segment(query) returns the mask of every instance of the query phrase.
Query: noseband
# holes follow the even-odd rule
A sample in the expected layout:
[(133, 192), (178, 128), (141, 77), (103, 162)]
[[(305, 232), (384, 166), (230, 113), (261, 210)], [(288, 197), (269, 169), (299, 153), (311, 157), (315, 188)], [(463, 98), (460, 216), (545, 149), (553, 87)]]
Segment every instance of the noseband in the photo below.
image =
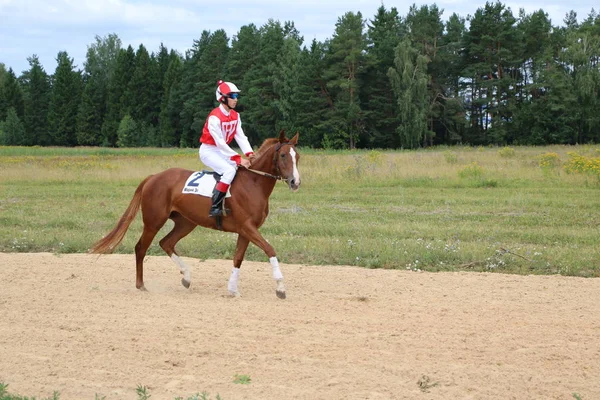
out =
[(278, 180), (285, 180), (285, 178), (281, 175), (277, 160), (279, 153), (279, 152), (283, 146), (288, 145), (292, 145), (293, 147), (293, 144), (289, 142), (283, 143), (282, 144), (281, 142), (277, 144), (273, 158), (273, 163), (275, 166), (277, 175), (273, 175), (265, 172), (252, 169), (249, 168), (248, 171), (267, 177), (272, 178)]

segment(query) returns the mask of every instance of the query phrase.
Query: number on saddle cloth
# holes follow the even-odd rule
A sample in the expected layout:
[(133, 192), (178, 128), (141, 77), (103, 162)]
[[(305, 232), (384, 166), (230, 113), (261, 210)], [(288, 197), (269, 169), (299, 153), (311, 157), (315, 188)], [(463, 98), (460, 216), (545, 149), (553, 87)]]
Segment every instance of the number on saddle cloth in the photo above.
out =
[[(186, 182), (181, 193), (190, 194), (195, 194), (207, 197), (211, 197), (216, 183), (220, 181), (221, 175), (213, 171), (202, 170), (192, 173)], [(228, 189), (226, 197), (230, 197), (231, 195)]]

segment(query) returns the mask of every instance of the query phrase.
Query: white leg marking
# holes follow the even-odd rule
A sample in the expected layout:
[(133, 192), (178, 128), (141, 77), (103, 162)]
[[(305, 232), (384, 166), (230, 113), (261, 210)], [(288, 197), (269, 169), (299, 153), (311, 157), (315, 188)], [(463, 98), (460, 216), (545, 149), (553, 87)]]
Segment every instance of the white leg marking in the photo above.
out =
[(278, 280), (277, 283), (276, 291), (281, 293), (285, 293), (285, 289), (282, 278), (281, 280)]
[(238, 284), (240, 269), (234, 267), (232, 270), (228, 283), (228, 291), (234, 296), (238, 297), (241, 295), (240, 294), (238, 290)]
[(300, 175), (297, 167), (296, 158), (296, 153), (294, 149), (292, 147), (290, 150), (290, 155), (293, 161), (293, 173), (294, 179), (297, 185), (299, 186), (301, 182)]
[(278, 281), (283, 280), (283, 276), (280, 269), (277, 257), (275, 256), (269, 259), (270, 262), (272, 266), (272, 270), (273, 278), (274, 279)]
[(181, 272), (182, 272), (184, 276), (184, 280), (188, 282), (192, 282), (191, 281), (190, 271), (187, 265), (174, 253), (171, 256), (171, 258), (179, 268)]

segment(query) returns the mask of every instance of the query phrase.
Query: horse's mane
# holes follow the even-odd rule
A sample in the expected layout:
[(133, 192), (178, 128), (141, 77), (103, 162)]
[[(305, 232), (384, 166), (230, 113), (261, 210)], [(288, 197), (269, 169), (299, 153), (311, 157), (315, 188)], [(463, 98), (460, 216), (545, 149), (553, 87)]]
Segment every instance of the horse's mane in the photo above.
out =
[(267, 149), (271, 147), (275, 144), (279, 142), (279, 138), (267, 138), (262, 144), (256, 153), (256, 158), (259, 159), (267, 150)]

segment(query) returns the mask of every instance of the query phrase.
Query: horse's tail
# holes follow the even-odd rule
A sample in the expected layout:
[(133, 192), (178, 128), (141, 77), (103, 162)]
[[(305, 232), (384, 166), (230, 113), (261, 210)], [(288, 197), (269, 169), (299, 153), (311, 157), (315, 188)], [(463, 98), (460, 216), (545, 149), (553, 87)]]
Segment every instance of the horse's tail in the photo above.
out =
[(129, 205), (112, 231), (103, 238), (94, 244), (89, 251), (89, 253), (101, 254), (112, 253), (123, 239), (132, 221), (133, 221), (137, 214), (141, 205), (143, 188), (146, 183), (152, 176), (151, 174), (139, 184)]

